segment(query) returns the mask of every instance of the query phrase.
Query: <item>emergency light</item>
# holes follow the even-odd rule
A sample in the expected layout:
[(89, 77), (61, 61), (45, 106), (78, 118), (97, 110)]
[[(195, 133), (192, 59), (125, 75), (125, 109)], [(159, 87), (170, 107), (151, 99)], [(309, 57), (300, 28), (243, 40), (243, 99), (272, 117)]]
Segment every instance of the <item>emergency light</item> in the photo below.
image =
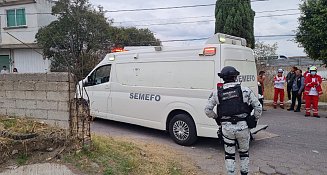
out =
[(233, 36), (220, 33), (216, 33), (215, 35), (207, 40), (206, 44), (229, 44), (245, 46), (247, 45), (246, 42), (246, 40), (244, 38), (238, 37)]
[(204, 47), (203, 54), (205, 56), (214, 56), (216, 53), (216, 47), (206, 47), (205, 49)]
[(113, 48), (111, 51), (112, 53), (117, 52), (121, 52), (128, 51), (123, 49), (123, 48)]

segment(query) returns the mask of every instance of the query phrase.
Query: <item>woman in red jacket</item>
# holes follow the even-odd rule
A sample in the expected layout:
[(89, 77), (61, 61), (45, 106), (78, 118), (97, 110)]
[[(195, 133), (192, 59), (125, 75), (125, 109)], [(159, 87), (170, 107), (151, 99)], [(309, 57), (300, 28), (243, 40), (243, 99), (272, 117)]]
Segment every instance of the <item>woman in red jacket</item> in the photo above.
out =
[(305, 116), (308, 117), (310, 116), (311, 105), (312, 106), (313, 114), (314, 117), (320, 118), (320, 116), (318, 114), (318, 106), (319, 96), (323, 93), (322, 90), (321, 86), (322, 80), (321, 76), (317, 75), (317, 67), (313, 66), (309, 68), (309, 72), (311, 72), (306, 76), (305, 81), (305, 87), (304, 92), (306, 100), (305, 106), (306, 110)]

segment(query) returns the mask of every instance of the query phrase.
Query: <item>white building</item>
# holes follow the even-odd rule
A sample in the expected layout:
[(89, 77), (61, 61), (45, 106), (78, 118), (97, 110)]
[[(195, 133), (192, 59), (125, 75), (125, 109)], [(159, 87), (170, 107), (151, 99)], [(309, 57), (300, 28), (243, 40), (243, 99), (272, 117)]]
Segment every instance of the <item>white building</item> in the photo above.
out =
[(52, 0), (0, 0), (0, 26), (1, 30), (0, 41), (0, 70), (4, 65), (12, 72), (13, 68), (17, 68), (19, 73), (33, 73), (46, 72), (50, 71), (50, 61), (42, 55), (42, 50), (36, 43), (35, 35), (38, 31), (38, 29), (49, 24), (57, 18), (51, 15), (51, 9), (54, 4)]

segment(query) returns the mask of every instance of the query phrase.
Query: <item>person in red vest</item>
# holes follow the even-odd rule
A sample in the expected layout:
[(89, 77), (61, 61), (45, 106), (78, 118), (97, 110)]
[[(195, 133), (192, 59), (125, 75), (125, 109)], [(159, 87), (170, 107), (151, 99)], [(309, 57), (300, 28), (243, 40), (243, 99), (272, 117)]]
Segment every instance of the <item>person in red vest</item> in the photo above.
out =
[(284, 86), (286, 81), (286, 77), (284, 76), (283, 75), (283, 69), (278, 69), (278, 73), (274, 78), (274, 100), (273, 105), (275, 109), (277, 108), (277, 104), (278, 96), (280, 97), (280, 106), (283, 110), (284, 108)]
[(304, 93), (306, 96), (305, 110), (306, 110), (305, 116), (308, 117), (310, 116), (311, 105), (312, 106), (313, 116), (319, 118), (321, 117), (318, 114), (318, 106), (319, 96), (323, 93), (322, 90), (321, 86), (322, 80), (321, 76), (317, 75), (317, 67), (313, 66), (309, 69), (310, 75), (309, 73), (305, 79), (305, 88)]
[[(310, 74), (309, 70), (311, 66), (311, 64), (307, 69), (306, 73), (305, 71), (303, 75), (304, 79)], [(306, 96), (304, 92), (303, 94), (302, 101), (302, 105), (304, 103), (305, 105), (305, 102)]]

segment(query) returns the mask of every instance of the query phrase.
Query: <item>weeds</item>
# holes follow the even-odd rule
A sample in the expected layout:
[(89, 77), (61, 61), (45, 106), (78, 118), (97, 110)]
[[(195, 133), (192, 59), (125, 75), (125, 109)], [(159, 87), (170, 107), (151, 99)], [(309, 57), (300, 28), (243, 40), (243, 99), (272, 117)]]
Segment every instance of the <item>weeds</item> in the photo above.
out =
[(28, 156), (25, 154), (19, 154), (17, 158), (16, 159), (16, 163), (20, 166), (25, 165), (26, 164), (28, 160)]
[(178, 167), (181, 165), (177, 165), (173, 162), (170, 163), (170, 167), (169, 171), (170, 173), (168, 174), (175, 175), (182, 175), (181, 168), (182, 167)]
[[(134, 148), (126, 143), (113, 141), (112, 138), (99, 137), (95, 136), (93, 139), (93, 144), (91, 149), (83, 149), (71, 155), (66, 158), (67, 161), (74, 164), (79, 168), (91, 174), (95, 174), (102, 173), (106, 175), (117, 174), (129, 174), (136, 166), (136, 161), (135, 163), (132, 156), (136, 154)], [(99, 169), (95, 169), (94, 166), (99, 166)]]
[(17, 120), (10, 118), (1, 118), (0, 116), (0, 123), (2, 123), (5, 129), (11, 128), (15, 126), (17, 124)]
[(169, 174), (174, 175), (191, 174), (195, 174), (192, 168), (189, 163), (185, 166), (178, 160), (179, 156), (171, 150), (168, 150), (157, 145), (133, 143), (125, 140), (114, 139), (110, 137), (98, 136), (92, 136), (92, 145), (91, 149), (84, 149), (66, 156), (65, 161), (74, 165), (84, 172), (88, 174), (119, 175), (136, 175), (141, 174), (148, 175), (152, 174), (163, 175)]

